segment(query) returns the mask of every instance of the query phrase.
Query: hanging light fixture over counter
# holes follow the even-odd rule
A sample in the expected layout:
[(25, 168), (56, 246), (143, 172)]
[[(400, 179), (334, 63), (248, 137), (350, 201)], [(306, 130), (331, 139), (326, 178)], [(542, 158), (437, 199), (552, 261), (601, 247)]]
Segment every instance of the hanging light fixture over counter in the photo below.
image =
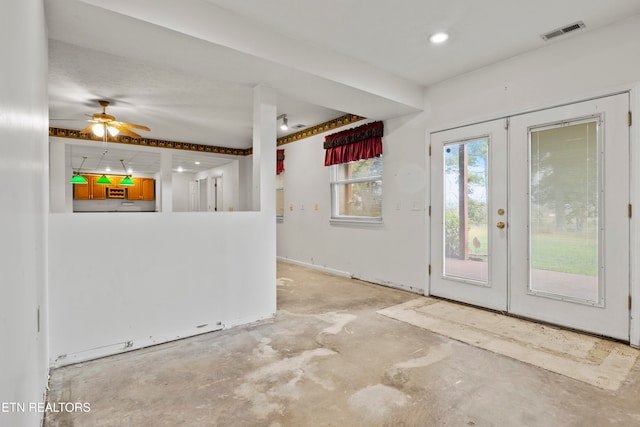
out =
[(83, 159), (80, 166), (77, 171), (74, 171), (70, 183), (75, 184), (87, 184), (87, 181), (80, 173), (82, 167), (87, 158), (87, 156), (82, 156)]
[(124, 169), (126, 176), (120, 181), (120, 185), (125, 186), (133, 186), (136, 184), (131, 180), (131, 176), (128, 174), (128, 170), (127, 170), (123, 159), (120, 160), (120, 161)]

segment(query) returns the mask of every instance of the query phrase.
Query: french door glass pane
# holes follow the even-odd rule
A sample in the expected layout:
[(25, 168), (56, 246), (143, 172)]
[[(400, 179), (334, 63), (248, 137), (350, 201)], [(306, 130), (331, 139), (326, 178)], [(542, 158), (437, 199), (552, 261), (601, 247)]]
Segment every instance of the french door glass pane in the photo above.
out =
[(444, 170), (444, 239), (443, 256), (444, 262), (443, 270), (446, 277), (472, 281), (484, 285), (488, 284), (489, 235), (488, 226), (488, 138), (481, 138), (443, 146)]
[(595, 303), (599, 301), (598, 268), (599, 202), (598, 129), (596, 121), (592, 121), (530, 132), (530, 287), (531, 291)]

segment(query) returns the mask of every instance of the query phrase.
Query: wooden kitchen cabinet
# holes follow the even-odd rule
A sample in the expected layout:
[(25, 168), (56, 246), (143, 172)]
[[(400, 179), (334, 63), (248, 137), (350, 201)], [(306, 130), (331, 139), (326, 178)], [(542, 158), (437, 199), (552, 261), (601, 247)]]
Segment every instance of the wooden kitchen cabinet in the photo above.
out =
[(151, 201), (155, 200), (155, 180), (151, 178), (132, 178), (135, 185), (131, 187), (128, 187), (128, 200), (140, 200)]
[(87, 181), (87, 184), (73, 184), (74, 200), (90, 200), (92, 193), (91, 189), (92, 187), (91, 182), (89, 177), (83, 176)]
[(106, 199), (106, 186), (102, 184), (97, 184), (96, 181), (101, 177), (94, 175), (81, 175), (87, 180), (87, 184), (73, 184), (74, 198), (76, 200), (102, 200)]
[(140, 200), (141, 196), (141, 191), (140, 184), (141, 178), (132, 178), (130, 179), (134, 182), (134, 186), (131, 186), (127, 187), (127, 199), (130, 200)]
[(155, 200), (155, 180), (150, 178), (142, 178), (140, 188), (141, 186), (141, 199), (144, 200), (151, 201)]
[(73, 184), (74, 200), (105, 200), (107, 197), (107, 189), (109, 189), (109, 198), (125, 198), (129, 200), (138, 200), (151, 201), (155, 200), (155, 180), (152, 178), (131, 178), (135, 185), (133, 186), (121, 186), (119, 185), (124, 176), (118, 175), (107, 175), (112, 184), (97, 184), (96, 181), (101, 177), (98, 175), (82, 175), (87, 180), (87, 184)]
[(101, 177), (99, 176), (94, 175), (92, 177), (91, 175), (91, 180), (88, 184), (92, 185), (92, 199), (95, 200), (105, 200), (106, 198), (106, 185), (102, 184), (97, 184), (96, 181)]

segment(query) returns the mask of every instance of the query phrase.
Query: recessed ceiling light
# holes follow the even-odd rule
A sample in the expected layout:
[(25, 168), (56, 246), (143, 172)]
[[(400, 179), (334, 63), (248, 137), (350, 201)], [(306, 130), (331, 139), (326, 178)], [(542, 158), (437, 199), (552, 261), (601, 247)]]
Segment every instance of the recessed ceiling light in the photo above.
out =
[(198, 165), (201, 163), (199, 161), (195, 161), (195, 164)]
[(177, 172), (182, 173), (183, 171), (183, 169), (180, 165), (177, 169)]
[(447, 32), (436, 32), (429, 37), (429, 42), (433, 44), (441, 44), (448, 40), (450, 36)]

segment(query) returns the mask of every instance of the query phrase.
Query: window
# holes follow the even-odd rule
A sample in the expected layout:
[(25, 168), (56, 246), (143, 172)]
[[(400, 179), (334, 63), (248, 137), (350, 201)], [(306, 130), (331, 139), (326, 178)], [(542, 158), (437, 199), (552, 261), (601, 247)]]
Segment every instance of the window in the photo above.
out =
[(284, 216), (284, 171), (276, 176), (276, 219), (282, 220)]
[(375, 157), (368, 159), (334, 165), (330, 166), (332, 209), (332, 219), (342, 220), (382, 222), (382, 157)]

